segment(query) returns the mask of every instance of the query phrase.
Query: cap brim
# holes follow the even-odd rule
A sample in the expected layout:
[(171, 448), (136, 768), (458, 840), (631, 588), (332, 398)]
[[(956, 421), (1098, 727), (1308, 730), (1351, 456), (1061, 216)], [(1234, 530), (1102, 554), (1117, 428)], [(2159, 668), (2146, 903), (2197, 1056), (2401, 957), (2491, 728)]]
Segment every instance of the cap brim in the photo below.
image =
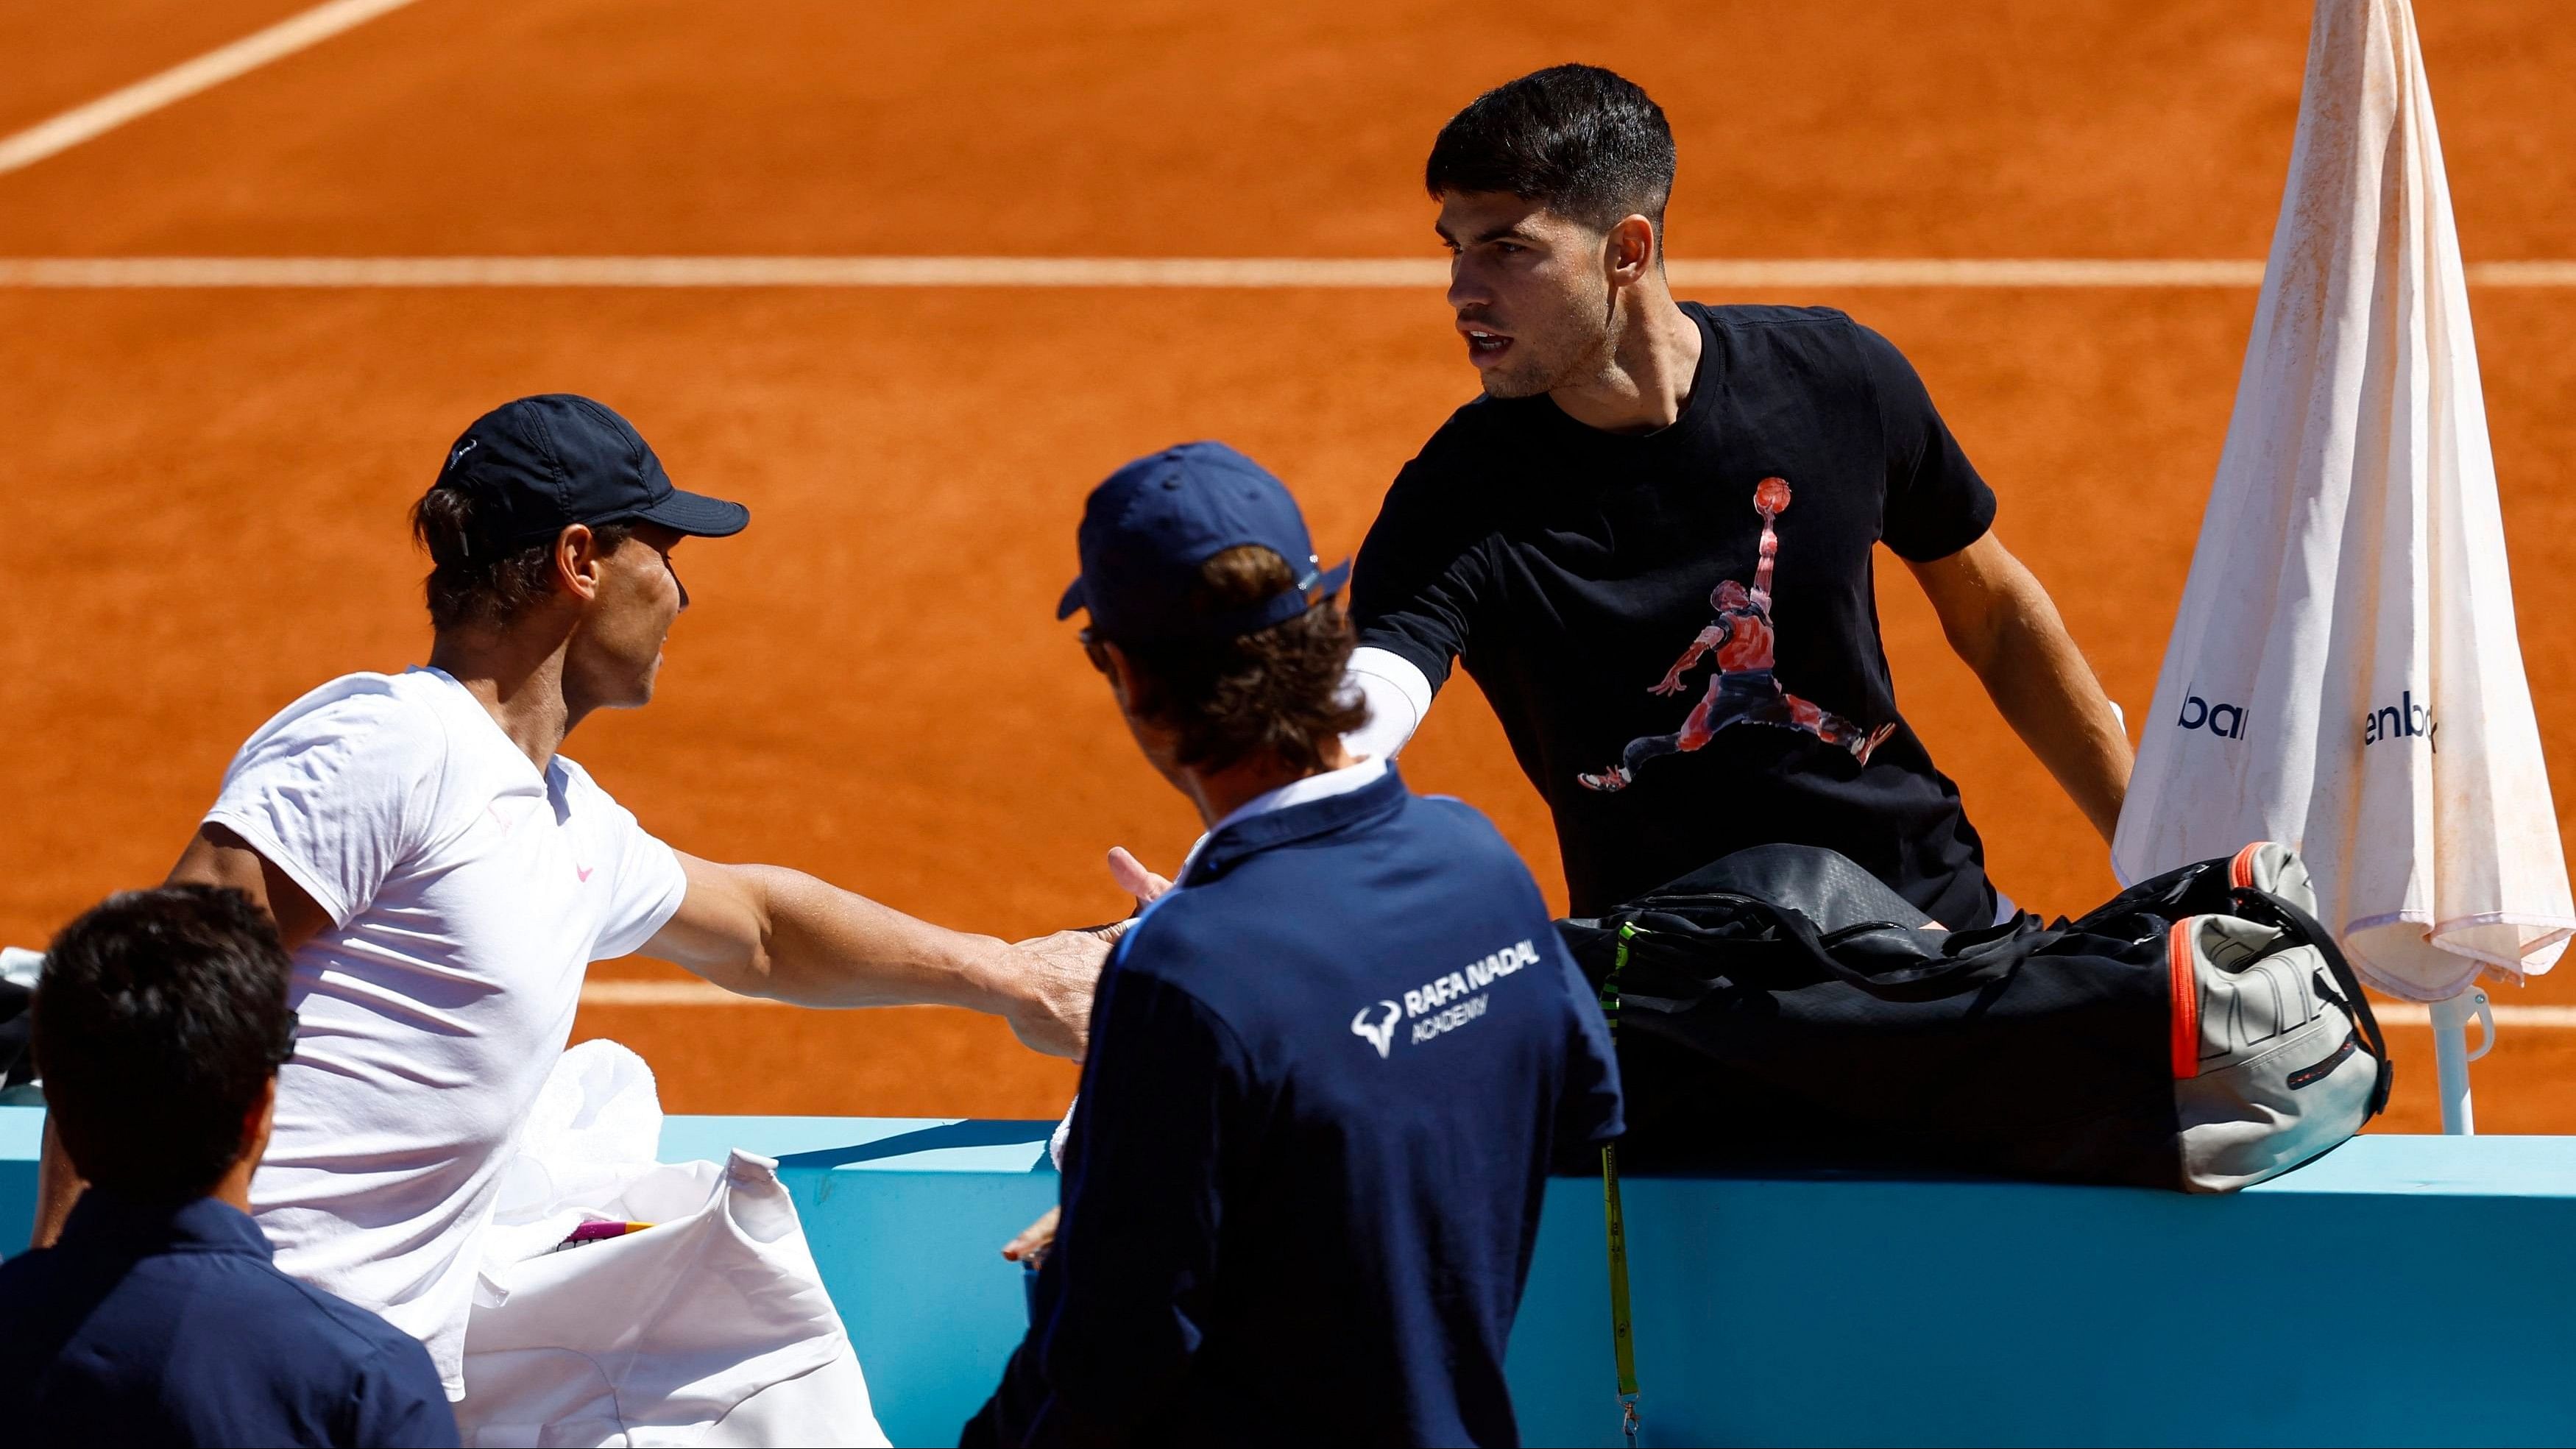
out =
[(1056, 610), (1056, 619), (1061, 620), (1069, 618), (1077, 611), (1088, 607), (1082, 579), (1078, 576), (1063, 592)]
[(751, 515), (744, 505), (675, 489), (670, 495), (637, 515), (639, 519), (673, 529), (684, 534), (700, 537), (725, 537), (741, 532), (748, 524)]
[(1310, 597), (1318, 600), (1331, 597), (1341, 592), (1351, 573), (1352, 560), (1346, 559), (1330, 569), (1323, 571), (1314, 582), (1304, 592)]

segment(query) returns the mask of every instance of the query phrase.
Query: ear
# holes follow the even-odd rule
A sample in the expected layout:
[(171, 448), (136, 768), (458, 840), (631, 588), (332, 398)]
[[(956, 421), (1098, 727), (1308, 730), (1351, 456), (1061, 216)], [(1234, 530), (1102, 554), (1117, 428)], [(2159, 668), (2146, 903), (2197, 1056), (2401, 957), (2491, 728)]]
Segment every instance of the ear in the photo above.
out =
[(1135, 713), (1135, 702), (1139, 693), (1139, 676), (1132, 661), (1115, 642), (1102, 641), (1101, 648), (1108, 665), (1106, 673), (1115, 697), (1122, 708), (1131, 714)]
[(604, 571), (604, 557), (598, 547), (595, 535), (588, 525), (577, 523), (566, 527), (557, 537), (554, 548), (556, 586), (575, 600), (586, 602), (595, 597), (601, 585)]
[(1648, 275), (1655, 267), (1659, 242), (1658, 229), (1652, 219), (1633, 213), (1615, 224), (1605, 236), (1604, 255), (1611, 281), (1618, 286), (1634, 285)]
[(1152, 712), (1160, 706), (1154, 687), (1133, 660), (1117, 645), (1104, 642), (1105, 672), (1121, 714), (1132, 735), (1156, 768), (1169, 776), (1172, 769), (1168, 756), (1173, 736), (1168, 726), (1159, 722)]
[(273, 1073), (246, 1112), (242, 1125), (243, 1155), (255, 1161), (263, 1155), (272, 1131), (277, 1101), (278, 1079)]

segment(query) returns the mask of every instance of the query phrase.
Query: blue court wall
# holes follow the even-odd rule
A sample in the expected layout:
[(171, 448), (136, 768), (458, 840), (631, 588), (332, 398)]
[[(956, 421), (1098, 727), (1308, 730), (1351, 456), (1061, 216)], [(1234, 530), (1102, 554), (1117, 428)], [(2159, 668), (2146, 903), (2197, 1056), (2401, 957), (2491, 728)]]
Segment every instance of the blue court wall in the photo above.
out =
[[(2369, 1136), (2266, 1186), (2228, 1197), (1994, 1183), (1821, 1179), (1632, 1178), (1626, 1183), (1646, 1443), (2314, 1444), (2319, 1443), (2566, 1443), (2576, 1432), (2576, 1138)], [(663, 1159), (719, 1158), (736, 1145), (777, 1158), (861, 1356), (884, 1424), (897, 1443), (947, 1443), (987, 1392), (1025, 1324), (1022, 1279), (996, 1248), (1052, 1201), (1056, 1179), (1042, 1161), (1047, 1123), (815, 1118), (670, 1118)], [(1509, 1378), (1529, 1443), (1617, 1445), (1598, 1182), (1552, 1182), (1533, 1276), (1510, 1350)], [(40, 1113), (0, 1108), (0, 1244), (25, 1241)]]

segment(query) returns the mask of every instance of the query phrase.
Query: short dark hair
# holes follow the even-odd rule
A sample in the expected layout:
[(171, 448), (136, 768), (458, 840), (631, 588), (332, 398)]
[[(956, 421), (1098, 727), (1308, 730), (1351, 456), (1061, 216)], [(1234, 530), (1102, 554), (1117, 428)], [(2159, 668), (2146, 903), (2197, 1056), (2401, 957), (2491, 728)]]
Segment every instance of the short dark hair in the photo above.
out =
[[(1131, 707), (1177, 732), (1177, 762), (1197, 769), (1221, 769), (1267, 753), (1292, 769), (1319, 769), (1331, 743), (1365, 723), (1369, 712), (1356, 696), (1344, 696), (1343, 676), (1354, 642), (1337, 601), (1327, 598), (1287, 621), (1230, 639), (1123, 645), (1144, 686)], [(1257, 544), (1223, 550), (1202, 566), (1191, 607), (1208, 615), (1238, 612), (1298, 587), (1297, 576), (1277, 552)]]
[[(415, 540), (431, 557), (433, 567), (423, 586), (434, 629), (442, 632), (464, 627), (505, 628), (552, 593), (554, 539), (505, 550), (477, 539), (476, 499), (467, 490), (442, 484), (429, 490), (411, 509), (411, 524)], [(632, 536), (632, 524), (607, 523), (590, 526), (602, 556), (611, 555)]]
[(290, 1054), (295, 1019), (288, 1005), (291, 964), (268, 917), (238, 890), (185, 884), (114, 895), (65, 926), (48, 949), (33, 1000), (33, 1048), (51, 1122), (69, 1159), (84, 1179), (128, 1197), (172, 1204), (205, 1195), (233, 1168), (244, 1148), (244, 1124), (265, 1085)]
[(1664, 113), (1638, 85), (1604, 68), (1570, 63), (1537, 71), (1483, 93), (1452, 118), (1440, 131), (1426, 165), (1426, 187), (1435, 199), (1449, 193), (1507, 193), (1603, 231), (1630, 214), (1645, 215), (1660, 227), (1677, 168), (1674, 141)]

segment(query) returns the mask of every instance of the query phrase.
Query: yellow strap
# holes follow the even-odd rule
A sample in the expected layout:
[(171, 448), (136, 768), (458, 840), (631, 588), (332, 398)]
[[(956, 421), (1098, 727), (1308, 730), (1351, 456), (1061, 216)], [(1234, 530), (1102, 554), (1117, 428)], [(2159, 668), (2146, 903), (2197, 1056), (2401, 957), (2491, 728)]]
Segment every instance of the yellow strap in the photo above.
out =
[(1612, 1328), (1618, 1390), (1623, 1399), (1637, 1394), (1625, 1233), (1615, 1143), (1605, 1144), (1602, 1155), (1606, 1213)]
[[(1639, 1392), (1635, 1368), (1627, 1250), (1617, 1156), (1616, 1140), (1604, 1144), (1602, 1152), (1611, 1318), (1618, 1397), (1622, 1411), (1622, 1432), (1631, 1447), (1636, 1443), (1639, 1430), (1638, 1402)], [(1632, 924), (1622, 924), (1613, 965), (1601, 991), (1600, 1002), (1615, 1051), (1619, 1004), (1618, 978), (1628, 959), (1629, 943), (1636, 931)]]

